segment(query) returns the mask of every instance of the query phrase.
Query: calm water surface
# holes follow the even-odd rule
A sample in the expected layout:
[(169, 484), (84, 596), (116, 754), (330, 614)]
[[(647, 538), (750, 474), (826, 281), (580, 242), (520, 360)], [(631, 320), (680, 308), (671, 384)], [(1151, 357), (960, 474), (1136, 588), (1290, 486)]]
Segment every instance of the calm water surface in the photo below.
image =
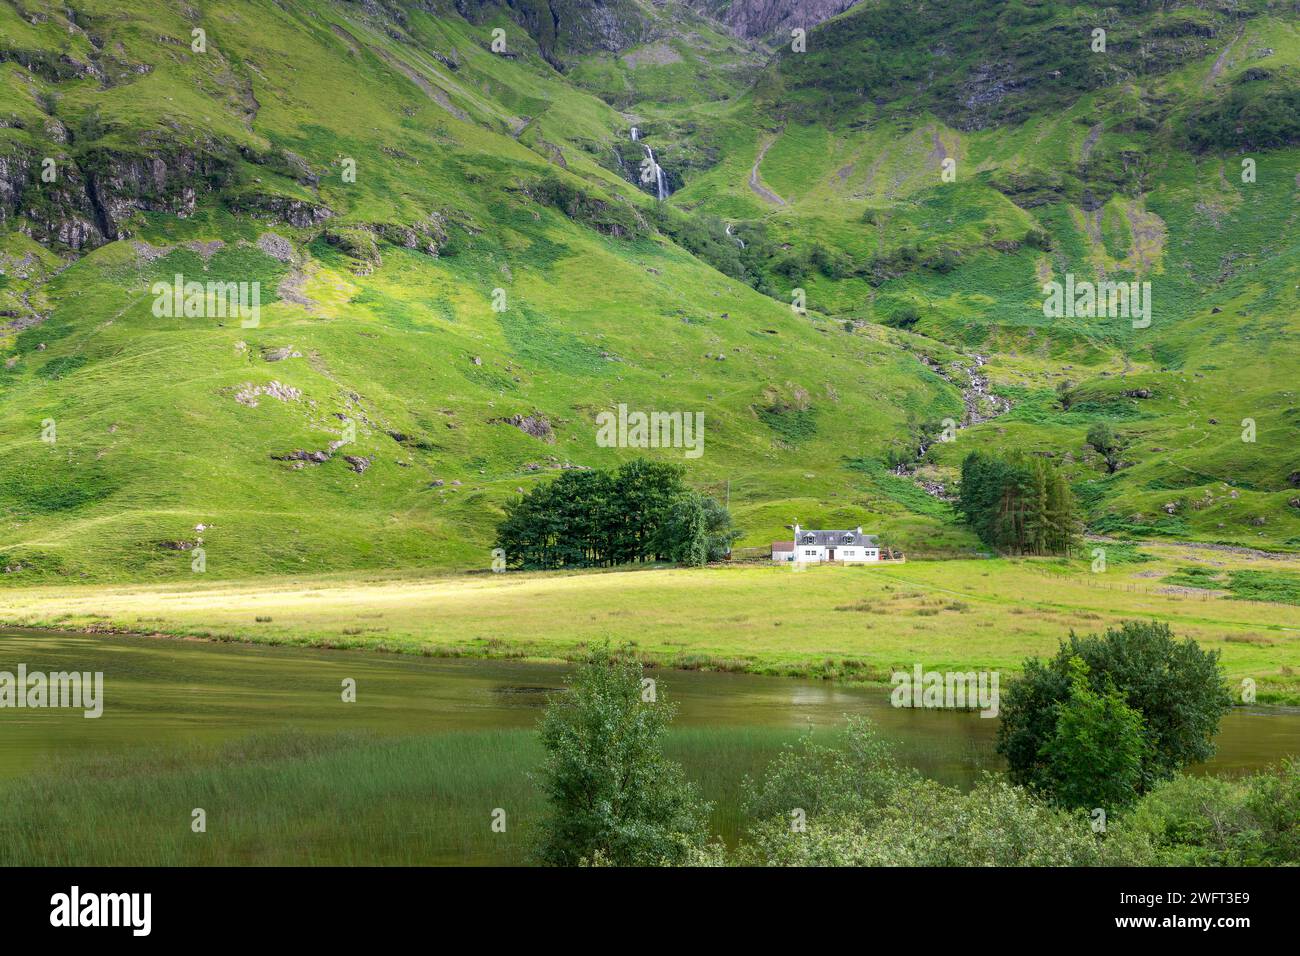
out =
[[(360, 729), (391, 735), (433, 734), (466, 730), (535, 727), (549, 692), (561, 688), (564, 666), (488, 660), (448, 660), (392, 655), (25, 630), (0, 630), (0, 671), (15, 672), (20, 662), (30, 671), (103, 671), (104, 711), (99, 719), (85, 719), (79, 710), (0, 709), (0, 777), (13, 777), (39, 768), (53, 759), (170, 742), (214, 742), (262, 732), (292, 729), (325, 732)], [(846, 714), (869, 714), (906, 760), (945, 782), (967, 784), (979, 770), (1001, 765), (992, 747), (997, 721), (969, 713), (892, 709), (886, 687), (845, 687), (826, 682), (732, 674), (662, 671), (655, 674), (661, 691), (680, 706), (675, 726), (824, 727), (842, 722)], [(1224, 718), (1210, 771), (1237, 773), (1258, 769), (1300, 752), (1300, 708), (1238, 708)], [(340, 695), (344, 678), (357, 681), (357, 703), (343, 704)]]

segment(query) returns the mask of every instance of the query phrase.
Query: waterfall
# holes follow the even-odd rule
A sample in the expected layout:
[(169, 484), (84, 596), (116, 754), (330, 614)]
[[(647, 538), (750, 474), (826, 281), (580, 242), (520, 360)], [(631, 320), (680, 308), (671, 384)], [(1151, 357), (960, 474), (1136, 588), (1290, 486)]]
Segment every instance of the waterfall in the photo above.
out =
[(644, 147), (648, 161), (653, 169), (656, 181), (657, 193), (657, 199), (661, 201), (666, 198), (667, 193), (662, 169), (655, 160), (653, 152), (650, 146), (647, 143)]
[(638, 127), (634, 126), (630, 130), (630, 137), (633, 142), (639, 141), (639, 131)]
[(734, 235), (732, 231), (732, 224), (726, 224), (725, 229), (725, 233), (736, 241), (741, 249), (745, 249), (746, 247), (744, 241), (739, 237)]

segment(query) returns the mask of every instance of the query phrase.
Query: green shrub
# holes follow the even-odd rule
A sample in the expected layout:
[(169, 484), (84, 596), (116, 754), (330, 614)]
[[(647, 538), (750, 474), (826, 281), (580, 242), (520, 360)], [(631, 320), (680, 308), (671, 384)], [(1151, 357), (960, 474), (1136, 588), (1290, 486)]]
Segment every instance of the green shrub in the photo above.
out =
[(1033, 657), (1025, 661), (1024, 675), (1002, 694), (997, 750), (1007, 759), (1011, 781), (1051, 793), (1055, 779), (1044, 749), (1056, 736), (1060, 709), (1071, 697), (1075, 657), (1087, 666), (1087, 683), (1093, 692), (1105, 695), (1112, 686), (1128, 706), (1141, 714), (1146, 742), (1138, 791), (1143, 792), (1190, 764), (1205, 761), (1214, 754), (1213, 740), (1222, 716), (1231, 706), (1231, 696), (1223, 683), (1218, 651), (1204, 650), (1192, 640), (1176, 641), (1167, 625), (1157, 622), (1128, 621), (1102, 635), (1077, 636), (1073, 633), (1061, 644), (1055, 657), (1045, 662)]
[(1070, 695), (1058, 705), (1054, 733), (1043, 744), (1039, 754), (1042, 765), (1042, 780), (1053, 801), (1068, 809), (1103, 808), (1108, 814), (1130, 805), (1136, 800), (1141, 782), (1141, 769), (1149, 743), (1144, 736), (1142, 714), (1128, 706), (1110, 681), (1100, 693), (1089, 686), (1087, 665), (1076, 656), (1068, 662), (1070, 673)]
[(663, 757), (663, 739), (675, 710), (660, 693), (643, 690), (641, 664), (629, 656), (604, 649), (592, 652), (568, 680), (568, 691), (551, 698), (539, 732), (546, 756), (539, 780), (548, 801), (548, 811), (541, 824), (537, 856), (543, 864), (568, 866), (586, 864), (626, 866), (675, 865), (693, 860), (704, 848), (710, 807), (700, 798), (697, 788), (686, 780), (681, 767)]

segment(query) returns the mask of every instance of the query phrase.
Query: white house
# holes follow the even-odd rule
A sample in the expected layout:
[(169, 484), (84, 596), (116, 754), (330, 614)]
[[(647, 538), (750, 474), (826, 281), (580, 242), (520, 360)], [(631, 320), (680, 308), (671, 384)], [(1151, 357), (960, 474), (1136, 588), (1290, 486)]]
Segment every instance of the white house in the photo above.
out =
[(866, 563), (894, 559), (889, 549), (880, 547), (877, 536), (864, 534), (861, 526), (851, 530), (820, 530), (802, 529), (797, 522), (793, 525), (794, 541), (774, 542), (772, 546), (772, 561), (780, 562), (820, 563), (825, 562)]

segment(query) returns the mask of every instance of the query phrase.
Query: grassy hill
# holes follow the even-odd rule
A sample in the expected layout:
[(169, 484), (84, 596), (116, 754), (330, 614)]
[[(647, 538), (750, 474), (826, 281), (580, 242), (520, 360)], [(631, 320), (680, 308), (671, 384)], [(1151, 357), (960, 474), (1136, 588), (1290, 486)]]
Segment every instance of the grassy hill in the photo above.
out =
[[(610, 466), (638, 451), (597, 447), (595, 414), (614, 407), (705, 412), (705, 455), (689, 462), (678, 448), (650, 452), (688, 465), (690, 481), (729, 498), (748, 545), (772, 541), (786, 523), (871, 525), (903, 549), (976, 549), (940, 501), (884, 467), (946, 416), (960, 420), (974, 352), (1012, 410), (929, 449), (917, 475), (947, 482), (968, 448), (1018, 446), (1054, 456), (1070, 468), (1098, 531), (1300, 546), (1294, 335), (1296, 326), (1298, 137), (1281, 116), (1300, 63), (1295, 9), (1261, 0), (1227, 9), (1121, 4), (1108, 65), (1079, 68), (1095, 4), (932, 3), (903, 36), (878, 35), (897, 5), (866, 2), (810, 32), (808, 52), (777, 57), (679, 5), (565, 6), (549, 25), (525, 6), (439, 4), (245, 0), (189, 5), (77, 1), (0, 7), (0, 564), (5, 582), (189, 578), (198, 546), (213, 577), (394, 567), (483, 568), (503, 501), (566, 467)], [(1043, 318), (1041, 284), (1070, 272), (1153, 282), (1153, 322)], [(155, 316), (153, 284), (190, 280), (261, 283), (260, 320)], [(1127, 466), (1112, 476), (1081, 444), (1089, 424), (1104, 418), (1128, 437)], [(1002, 83), (1061, 69), (1061, 83), (1022, 83), (973, 114), (959, 105), (993, 59)], [(673, 194), (659, 204), (641, 174), (649, 145)], [(1004, 7), (1029, 12), (1000, 15), (982, 53), (972, 33)], [(1255, 183), (1239, 183), (1242, 148), (1258, 163)], [(806, 289), (810, 312), (790, 309), (794, 288)], [(1244, 417), (1256, 420), (1256, 442), (1240, 441)], [(889, 71), (859, 73), (886, 50)], [(955, 183), (938, 176), (947, 157), (957, 159)], [(1013, 43), (1048, 31), (1041, 50)]]

